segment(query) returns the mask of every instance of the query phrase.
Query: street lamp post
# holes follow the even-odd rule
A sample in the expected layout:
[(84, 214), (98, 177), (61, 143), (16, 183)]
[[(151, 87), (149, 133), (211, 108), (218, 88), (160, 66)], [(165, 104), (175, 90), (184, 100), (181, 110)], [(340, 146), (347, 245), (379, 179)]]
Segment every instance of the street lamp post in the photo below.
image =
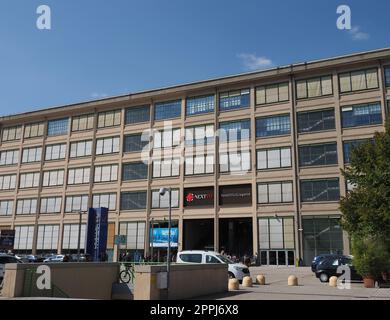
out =
[(77, 262), (80, 262), (80, 255), (81, 239), (81, 235), (82, 219), (82, 215), (88, 211), (81, 211), (81, 210), (77, 212), (79, 215), (79, 220), (78, 237), (77, 255)]
[(168, 239), (167, 258), (167, 299), (168, 301), (169, 293), (170, 273), (170, 267), (171, 253), (170, 255), (171, 247), (171, 189), (170, 187), (168, 188), (161, 188), (159, 192), (161, 196), (165, 195), (168, 190), (169, 196), (169, 207), (168, 226)]

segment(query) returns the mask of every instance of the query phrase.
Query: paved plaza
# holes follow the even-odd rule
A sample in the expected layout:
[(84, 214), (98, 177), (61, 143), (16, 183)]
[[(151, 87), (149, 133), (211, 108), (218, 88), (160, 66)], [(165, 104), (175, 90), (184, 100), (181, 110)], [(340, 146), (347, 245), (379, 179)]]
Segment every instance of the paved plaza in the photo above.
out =
[[(337, 288), (330, 287), (327, 283), (321, 283), (315, 276), (308, 267), (297, 268), (291, 267), (254, 267), (250, 269), (252, 277), (255, 283), (256, 276), (260, 274), (264, 275), (266, 279), (266, 286), (261, 286), (254, 284), (253, 288), (244, 288), (240, 285), (240, 291), (204, 297), (200, 299), (227, 300), (320, 300), (386, 300), (390, 300), (390, 289), (367, 289), (363, 287), (363, 283), (351, 283), (351, 289), (341, 290)], [(288, 287), (287, 282), (289, 275), (294, 275), (298, 277), (299, 286), (295, 287)]]

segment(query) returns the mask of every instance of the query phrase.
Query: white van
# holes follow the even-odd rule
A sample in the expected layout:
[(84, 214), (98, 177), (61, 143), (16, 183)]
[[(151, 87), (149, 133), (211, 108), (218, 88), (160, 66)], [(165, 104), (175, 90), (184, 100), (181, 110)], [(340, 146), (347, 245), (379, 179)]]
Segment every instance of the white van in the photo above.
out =
[(192, 251), (183, 251), (178, 253), (177, 256), (176, 263), (180, 263), (184, 264), (185, 263), (190, 264), (223, 263), (228, 264), (228, 274), (229, 278), (235, 278), (240, 281), (246, 276), (250, 276), (250, 273), (248, 267), (240, 263), (235, 263), (219, 253), (210, 251), (205, 251), (196, 250)]

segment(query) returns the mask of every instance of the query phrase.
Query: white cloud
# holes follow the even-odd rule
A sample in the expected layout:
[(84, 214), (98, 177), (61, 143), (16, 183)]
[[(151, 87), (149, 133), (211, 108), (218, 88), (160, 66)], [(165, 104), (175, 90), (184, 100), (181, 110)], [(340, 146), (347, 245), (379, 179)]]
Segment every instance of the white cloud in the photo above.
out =
[(358, 41), (368, 40), (370, 38), (370, 34), (362, 31), (361, 30), (360, 26), (355, 26), (349, 31), (352, 36), (352, 39)]
[(109, 96), (105, 93), (101, 93), (95, 92), (91, 94), (91, 96), (90, 94), (91, 98), (96, 99), (101, 99)]
[(272, 60), (262, 56), (259, 57), (255, 54), (241, 53), (236, 56), (240, 59), (246, 70), (252, 71), (255, 70), (262, 69), (273, 66), (273, 64)]

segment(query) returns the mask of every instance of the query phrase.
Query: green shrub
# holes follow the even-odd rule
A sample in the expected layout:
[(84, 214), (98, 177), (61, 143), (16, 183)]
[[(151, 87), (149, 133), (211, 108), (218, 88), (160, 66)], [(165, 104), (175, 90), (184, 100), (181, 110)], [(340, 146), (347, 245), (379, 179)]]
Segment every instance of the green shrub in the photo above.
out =
[(376, 278), (380, 276), (382, 272), (386, 272), (390, 270), (390, 255), (387, 248), (386, 243), (383, 239), (370, 237), (363, 237), (355, 236), (352, 240), (352, 252), (354, 256), (353, 263), (356, 269), (357, 273), (364, 277), (372, 277)]

